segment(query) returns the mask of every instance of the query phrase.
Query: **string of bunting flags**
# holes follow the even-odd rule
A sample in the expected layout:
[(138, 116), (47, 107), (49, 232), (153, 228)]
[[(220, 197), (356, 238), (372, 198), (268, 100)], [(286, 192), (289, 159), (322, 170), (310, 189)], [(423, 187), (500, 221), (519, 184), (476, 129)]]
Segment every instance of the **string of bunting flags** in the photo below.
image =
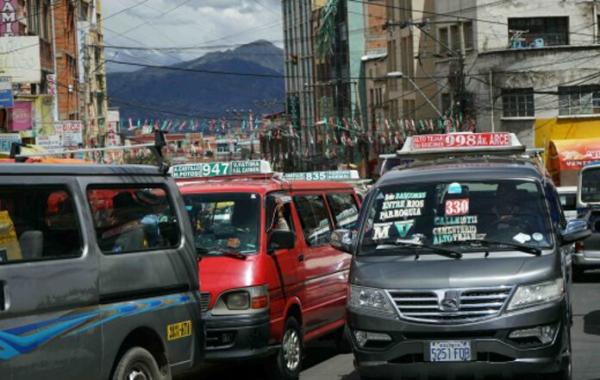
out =
[(251, 114), (247, 117), (233, 121), (225, 118), (217, 119), (157, 120), (137, 120), (127, 119), (124, 124), (127, 134), (150, 134), (157, 129), (170, 133), (200, 133), (207, 136), (231, 136), (237, 134), (257, 136), (260, 140), (261, 151), (270, 161), (284, 160), (292, 158), (310, 158), (319, 156), (326, 159), (339, 158), (351, 162), (368, 157), (370, 152), (378, 154), (394, 152), (401, 147), (408, 136), (419, 134), (447, 133), (463, 131), (475, 131), (475, 120), (461, 116), (445, 116), (435, 119), (400, 119), (396, 120), (386, 119), (378, 119), (366, 129), (359, 120), (346, 118), (325, 118), (317, 122), (312, 126), (295, 126), (287, 118), (282, 118), (277, 121), (271, 118), (262, 119)]

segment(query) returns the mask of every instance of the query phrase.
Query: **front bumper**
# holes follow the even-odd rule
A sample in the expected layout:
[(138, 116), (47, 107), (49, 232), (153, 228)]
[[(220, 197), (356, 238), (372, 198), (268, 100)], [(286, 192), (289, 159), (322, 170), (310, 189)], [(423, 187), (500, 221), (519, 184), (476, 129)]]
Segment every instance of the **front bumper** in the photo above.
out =
[(267, 311), (256, 315), (226, 316), (214, 316), (209, 313), (204, 316), (204, 321), (206, 328), (206, 341), (205, 360), (210, 361), (237, 360), (250, 359), (268, 355), (271, 351), (269, 344), (270, 329), (269, 324), (269, 315)]
[[(525, 374), (552, 373), (560, 371), (568, 364), (568, 332), (566, 328), (566, 302), (563, 302), (529, 311), (499, 316), (493, 319), (466, 325), (438, 325), (420, 324), (399, 320), (390, 320), (361, 314), (348, 310), (348, 322), (351, 332), (358, 330), (385, 333), (392, 337), (392, 341), (382, 348), (360, 348), (352, 338), (356, 366), (360, 374), (370, 378), (387, 378), (400, 374), (404, 377), (437, 376), (482, 376), (493, 375), (508, 378)], [(472, 361), (466, 362), (434, 363), (429, 361), (429, 342), (433, 341), (466, 340), (471, 341)], [(544, 325), (557, 325), (558, 330), (553, 342), (546, 345), (529, 342), (519, 342), (509, 339), (510, 331)]]

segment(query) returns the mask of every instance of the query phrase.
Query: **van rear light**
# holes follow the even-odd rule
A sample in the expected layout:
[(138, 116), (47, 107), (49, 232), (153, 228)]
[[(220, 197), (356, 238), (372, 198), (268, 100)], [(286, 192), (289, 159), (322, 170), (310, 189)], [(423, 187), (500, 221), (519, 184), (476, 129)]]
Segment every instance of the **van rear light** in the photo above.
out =
[(576, 253), (580, 253), (584, 251), (585, 246), (583, 241), (579, 241), (575, 243), (575, 251)]

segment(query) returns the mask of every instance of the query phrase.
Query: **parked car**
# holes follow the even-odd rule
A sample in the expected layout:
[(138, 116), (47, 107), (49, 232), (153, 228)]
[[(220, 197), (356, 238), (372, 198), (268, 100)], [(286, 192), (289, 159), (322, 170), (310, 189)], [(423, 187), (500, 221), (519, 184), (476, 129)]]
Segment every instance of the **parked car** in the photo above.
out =
[(0, 348), (0, 379), (108, 379), (119, 380), (140, 379), (163, 380), (193, 368), (201, 359), (204, 342), (194, 238), (183, 202), (174, 181), (158, 168), (146, 166), (71, 165), (23, 164), (0, 164)]
[(577, 243), (575, 246), (575, 252), (573, 256), (573, 271), (575, 275), (581, 275), (587, 270), (600, 268), (600, 174), (600, 163), (586, 165), (579, 173), (579, 179), (577, 199), (577, 204), (578, 212), (584, 216), (593, 232), (591, 236), (585, 240)]
[[(207, 330), (206, 361), (225, 361), (255, 359), (265, 360), (270, 376), (281, 379), (298, 379), (301, 369), (305, 343), (325, 335), (333, 334), (340, 338), (345, 324), (345, 309), (350, 256), (329, 246), (331, 232), (336, 228), (352, 228), (358, 217), (359, 200), (351, 184), (319, 180), (283, 180), (269, 171), (268, 165), (246, 162), (233, 163), (225, 170), (214, 170), (209, 168), (219, 167), (223, 163), (208, 163), (174, 168), (175, 175), (182, 174), (179, 180), (180, 190), (190, 215), (196, 238), (196, 245), (203, 253), (199, 266), (202, 282), (203, 308)], [(220, 221), (217, 229), (215, 215), (221, 204), (231, 204), (231, 219)], [(253, 167), (259, 172), (235, 169)]]

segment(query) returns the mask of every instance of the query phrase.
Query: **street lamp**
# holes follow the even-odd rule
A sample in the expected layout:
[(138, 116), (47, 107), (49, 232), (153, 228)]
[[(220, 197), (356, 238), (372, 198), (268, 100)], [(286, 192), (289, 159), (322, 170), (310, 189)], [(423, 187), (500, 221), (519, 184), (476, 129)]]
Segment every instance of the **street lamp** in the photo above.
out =
[(410, 77), (405, 77), (402, 72), (398, 71), (394, 71), (396, 72), (390, 72), (386, 74), (386, 77), (392, 79), (401, 79), (403, 78), (408, 80), (411, 84), (424, 98), (427, 101), (440, 117), (444, 116), (443, 115), (439, 110), (433, 103), (429, 98), (420, 88)]

